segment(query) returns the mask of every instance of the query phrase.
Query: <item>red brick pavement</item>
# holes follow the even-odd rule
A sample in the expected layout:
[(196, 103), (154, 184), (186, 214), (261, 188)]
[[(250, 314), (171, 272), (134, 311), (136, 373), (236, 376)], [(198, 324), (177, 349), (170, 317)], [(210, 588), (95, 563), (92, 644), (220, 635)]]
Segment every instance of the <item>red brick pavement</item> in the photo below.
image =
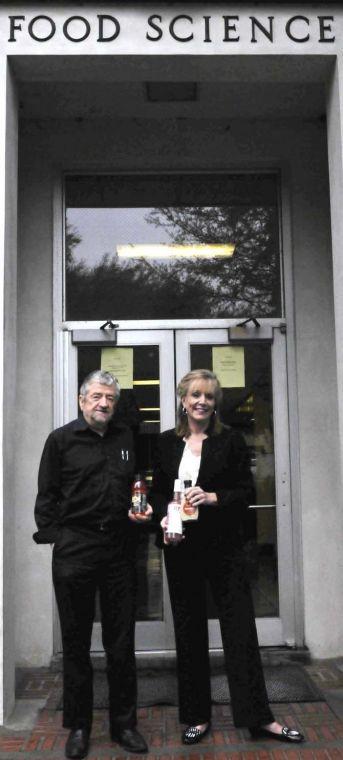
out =
[[(139, 728), (147, 739), (150, 749), (147, 760), (233, 760), (334, 760), (343, 759), (343, 722), (330, 708), (326, 701), (306, 703), (292, 703), (273, 705), (273, 711), (280, 722), (296, 726), (305, 734), (307, 740), (305, 744), (294, 747), (276, 741), (251, 739), (247, 730), (234, 728), (230, 705), (214, 705), (212, 730), (199, 745), (192, 748), (181, 745), (177, 707), (159, 706), (138, 709)], [(39, 713), (32, 730), (19, 732), (2, 728), (0, 732), (0, 758), (8, 760), (40, 760), (61, 760), (64, 756), (64, 747), (68, 731), (62, 728), (62, 714), (51, 707), (56, 704), (56, 694), (60, 692), (61, 675), (43, 669), (36, 669), (25, 675), (18, 683), (18, 699), (46, 699), (46, 705)], [(141, 756), (126, 753), (109, 739), (108, 720), (106, 711), (94, 710), (94, 721), (88, 760), (141, 760)], [(335, 674), (329, 666), (324, 679), (319, 674), (323, 672), (318, 665), (310, 674), (316, 682), (326, 688), (331, 684), (332, 688), (340, 688), (343, 677), (342, 669)]]

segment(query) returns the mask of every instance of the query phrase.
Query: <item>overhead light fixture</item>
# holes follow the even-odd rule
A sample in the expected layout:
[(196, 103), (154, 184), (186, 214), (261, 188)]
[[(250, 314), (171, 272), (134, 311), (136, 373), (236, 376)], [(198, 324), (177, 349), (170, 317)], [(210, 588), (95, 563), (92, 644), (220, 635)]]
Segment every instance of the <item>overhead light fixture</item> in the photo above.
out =
[(184, 258), (196, 258), (231, 257), (235, 249), (235, 244), (185, 244), (140, 244), (118, 245), (116, 250), (119, 258), (140, 258), (159, 259)]
[(151, 102), (178, 102), (197, 101), (197, 84), (193, 82), (146, 82), (146, 90), (147, 100)]

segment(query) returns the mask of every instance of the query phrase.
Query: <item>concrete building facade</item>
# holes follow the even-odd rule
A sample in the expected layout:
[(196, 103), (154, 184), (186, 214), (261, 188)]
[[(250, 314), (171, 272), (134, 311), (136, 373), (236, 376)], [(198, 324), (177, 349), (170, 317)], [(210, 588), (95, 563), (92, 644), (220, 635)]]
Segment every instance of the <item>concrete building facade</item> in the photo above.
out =
[[(343, 12), (338, 4), (316, 3), (235, 4), (175, 3), (44, 3), (2, 4), (0, 11), (1, 103), (0, 133), (1, 349), (1, 560), (3, 569), (1, 591), (0, 714), (2, 721), (14, 706), (14, 665), (47, 665), (60, 648), (50, 571), (51, 547), (37, 547), (32, 540), (37, 471), (43, 443), (50, 430), (76, 415), (78, 374), (101, 356), (86, 349), (102, 350), (105, 341), (99, 328), (109, 319), (118, 325), (117, 346), (142, 351), (158, 347), (158, 399), (141, 407), (145, 433), (174, 425), (175, 382), (214, 347), (239, 346), (244, 350), (246, 378), (251, 370), (251, 388), (234, 408), (241, 414), (260, 414), (261, 424), (252, 446), (256, 473), (272, 466), (261, 490), (250, 563), (256, 568), (256, 544), (259, 549), (259, 583), (255, 586), (261, 646), (305, 648), (316, 658), (340, 657), (343, 651), (342, 493), (343, 421), (343, 164), (342, 160)], [(253, 314), (246, 305), (206, 315), (195, 306), (188, 312), (165, 312), (119, 311), (117, 293), (111, 307), (94, 309), (81, 292), (79, 309), (71, 305), (72, 283), (67, 254), (81, 243), (67, 239), (68, 223), (87, 245), (77, 262), (85, 283), (93, 264), (86, 258), (94, 243), (91, 230), (95, 224), (98, 239), (107, 227), (101, 212), (113, 208), (126, 224), (139, 230), (138, 217), (124, 216), (129, 209), (225, 208), (276, 208), (280, 304), (268, 312), (262, 296)], [(160, 559), (149, 539), (144, 552), (148, 580), (137, 627), (137, 651), (158, 652), (173, 649), (172, 630)], [(258, 396), (254, 366), (268, 353), (268, 400)], [(209, 623), (213, 649), (220, 646), (214, 612)], [(121, 234), (119, 244), (147, 243), (144, 237)], [(262, 327), (248, 323), (238, 335), (236, 326), (253, 315)], [(131, 390), (149, 381), (132, 376)], [(227, 398), (238, 399), (229, 382)], [(93, 649), (100, 648), (96, 629)], [(133, 279), (132, 301), (138, 301)], [(272, 433), (273, 445), (264, 441)]]

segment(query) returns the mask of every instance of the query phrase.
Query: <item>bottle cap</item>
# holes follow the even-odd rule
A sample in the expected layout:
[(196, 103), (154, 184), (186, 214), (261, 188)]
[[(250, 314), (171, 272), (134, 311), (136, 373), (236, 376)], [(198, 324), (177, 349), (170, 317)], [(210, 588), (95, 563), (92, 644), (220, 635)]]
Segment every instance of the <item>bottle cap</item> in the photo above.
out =
[(182, 484), (180, 479), (175, 479), (174, 484), (174, 492), (181, 492), (182, 490)]

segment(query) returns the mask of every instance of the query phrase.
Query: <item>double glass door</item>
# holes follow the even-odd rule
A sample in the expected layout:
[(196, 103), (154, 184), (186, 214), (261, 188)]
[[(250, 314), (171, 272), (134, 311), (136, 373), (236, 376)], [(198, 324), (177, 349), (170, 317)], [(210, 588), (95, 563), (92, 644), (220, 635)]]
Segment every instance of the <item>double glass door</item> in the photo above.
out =
[[(189, 369), (206, 368), (216, 371), (221, 379), (223, 389), (222, 420), (242, 433), (249, 449), (256, 490), (255, 503), (250, 505), (244, 529), (243, 539), (254, 600), (260, 645), (281, 645), (292, 642), (294, 633), (291, 520), (285, 337), (276, 322), (268, 325), (268, 337), (262, 329), (262, 339), (256, 334), (253, 339), (237, 341), (227, 328), (160, 330), (119, 330), (116, 349), (104, 348), (104, 343), (94, 337), (94, 329), (88, 339), (86, 330), (77, 332), (84, 337), (73, 342), (71, 332), (61, 333), (61, 352), (68, 370), (60, 397), (60, 424), (77, 416), (77, 389), (88, 373), (114, 359), (123, 371), (122, 392), (117, 412), (132, 428), (136, 442), (137, 470), (143, 473), (149, 484), (152, 472), (154, 446), (159, 432), (175, 426), (176, 384)], [(138, 594), (136, 640), (136, 651), (160, 651), (174, 649), (174, 635), (167, 586), (161, 553), (155, 544), (155, 528), (151, 525), (139, 529), (138, 574)], [(208, 602), (210, 648), (221, 648), (221, 641), (215, 606), (209, 591)], [(102, 649), (98, 612), (93, 634), (92, 649), (97, 652)]]

